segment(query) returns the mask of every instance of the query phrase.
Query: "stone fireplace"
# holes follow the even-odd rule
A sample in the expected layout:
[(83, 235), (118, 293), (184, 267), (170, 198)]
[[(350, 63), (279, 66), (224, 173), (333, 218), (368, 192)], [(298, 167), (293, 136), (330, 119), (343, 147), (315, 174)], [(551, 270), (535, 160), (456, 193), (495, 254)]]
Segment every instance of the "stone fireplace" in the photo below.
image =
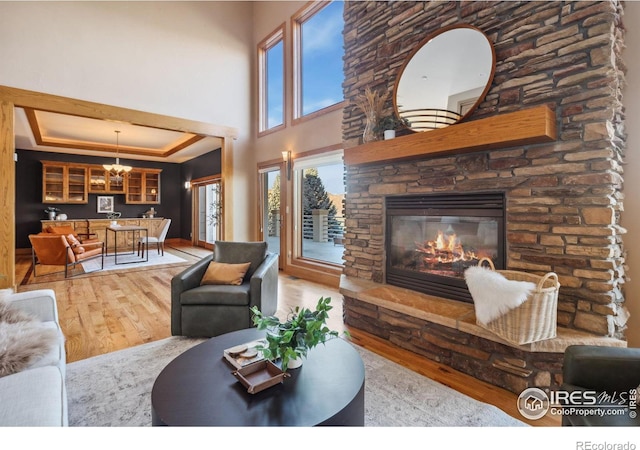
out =
[[(624, 75), (620, 59), (623, 37), (621, 22), (622, 7), (616, 2), (345, 2), (345, 98), (352, 101), (367, 87), (391, 92), (402, 63), (424, 36), (448, 24), (468, 23), (487, 33), (496, 48), (496, 75), (484, 102), (468, 121), (445, 129), (405, 136), (392, 140), (361, 144), (364, 117), (351, 101), (344, 110), (343, 127), (347, 188), (346, 200), (345, 267), (340, 287), (344, 297), (346, 323), (386, 339), (416, 353), (518, 393), (528, 386), (556, 388), (561, 381), (562, 356), (566, 346), (575, 343), (623, 346), (627, 312), (623, 302), (624, 258), (619, 220), (622, 209), (622, 167), (624, 140), (621, 89)], [(561, 285), (558, 306), (558, 338), (521, 346), (510, 345), (475, 325), (472, 303), (456, 301), (433, 288), (414, 288), (408, 281), (390, 282), (397, 262), (405, 258), (403, 272), (419, 272), (432, 262), (408, 262), (406, 250), (394, 251), (405, 245), (387, 237), (389, 200), (415, 196), (479, 195), (490, 192), (504, 195), (504, 247), (484, 251), (495, 252), (498, 267), (540, 274), (557, 272)], [(434, 253), (427, 241), (438, 240), (437, 236), (421, 235), (418, 242), (424, 255)], [(543, 123), (554, 132), (538, 131), (526, 136), (517, 133)], [(482, 223), (476, 216), (466, 215), (466, 232)], [(402, 227), (411, 227), (413, 219), (398, 219)], [(444, 224), (448, 214), (437, 215)]]

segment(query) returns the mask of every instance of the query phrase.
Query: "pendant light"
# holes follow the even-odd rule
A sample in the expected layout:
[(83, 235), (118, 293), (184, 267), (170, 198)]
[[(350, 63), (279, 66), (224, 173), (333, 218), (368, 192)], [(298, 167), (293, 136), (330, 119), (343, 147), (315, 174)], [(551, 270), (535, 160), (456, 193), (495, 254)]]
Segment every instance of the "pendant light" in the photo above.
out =
[(116, 160), (115, 164), (103, 164), (104, 169), (110, 172), (110, 174), (116, 178), (116, 180), (121, 179), (123, 175), (131, 171), (132, 167), (131, 166), (121, 165), (119, 161), (119, 135), (120, 131), (115, 129), (116, 137)]

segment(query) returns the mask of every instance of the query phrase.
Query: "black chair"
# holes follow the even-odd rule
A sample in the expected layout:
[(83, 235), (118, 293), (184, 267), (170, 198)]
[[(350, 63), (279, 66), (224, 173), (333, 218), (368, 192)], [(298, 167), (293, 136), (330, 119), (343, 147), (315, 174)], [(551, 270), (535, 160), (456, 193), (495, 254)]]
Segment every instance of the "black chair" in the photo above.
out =
[[(584, 345), (567, 346), (564, 357), (562, 390), (570, 392), (585, 391), (591, 391), (590, 397), (601, 396), (597, 406), (599, 408), (620, 410), (621, 400), (629, 407), (630, 392), (637, 389), (640, 384), (640, 348), (627, 348)], [(565, 411), (574, 413), (562, 415), (562, 426), (640, 426), (640, 418), (629, 410), (624, 411), (624, 414), (606, 414), (601, 416), (597, 414), (583, 414), (576, 408), (572, 408), (572, 402), (567, 402)], [(579, 402), (582, 396), (578, 394), (576, 398)]]
[[(211, 337), (252, 326), (251, 308), (256, 305), (263, 314), (274, 315), (277, 308), (278, 282), (278, 254), (267, 253), (267, 242), (236, 242), (216, 241), (213, 253), (171, 279), (171, 334), (195, 337)], [(211, 261), (233, 264), (251, 263), (240, 285), (200, 285), (201, 281)]]

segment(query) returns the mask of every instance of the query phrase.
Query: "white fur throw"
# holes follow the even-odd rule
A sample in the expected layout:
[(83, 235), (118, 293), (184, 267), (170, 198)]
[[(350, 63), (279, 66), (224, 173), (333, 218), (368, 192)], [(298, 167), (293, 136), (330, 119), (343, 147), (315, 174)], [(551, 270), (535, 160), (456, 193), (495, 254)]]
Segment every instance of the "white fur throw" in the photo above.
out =
[(509, 280), (500, 273), (490, 269), (483, 267), (474, 266), (467, 269), (464, 274), (467, 285), (474, 301), (475, 311), (477, 320), (483, 324), (487, 324), (501, 316), (510, 310), (519, 306), (526, 300), (531, 291), (537, 287), (534, 283), (523, 281)]
[(0, 289), (0, 301), (3, 300), (14, 293), (13, 289), (11, 288), (7, 288), (5, 289)]
[(7, 323), (12, 323), (29, 321), (33, 319), (30, 315), (23, 311), (18, 308), (13, 307), (9, 302), (0, 299), (0, 323), (6, 322)]
[(51, 352), (54, 346), (60, 345), (61, 336), (56, 329), (48, 327), (43, 323), (33, 319), (28, 315), (0, 299), (0, 377), (18, 372), (28, 367), (40, 358)]

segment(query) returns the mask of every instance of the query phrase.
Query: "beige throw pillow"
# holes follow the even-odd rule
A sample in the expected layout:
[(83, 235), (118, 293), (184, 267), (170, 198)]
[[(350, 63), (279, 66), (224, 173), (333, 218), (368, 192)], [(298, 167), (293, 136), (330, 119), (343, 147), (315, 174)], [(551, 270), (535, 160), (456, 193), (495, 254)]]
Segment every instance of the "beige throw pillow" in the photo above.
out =
[(220, 285), (238, 285), (242, 284), (243, 279), (250, 266), (251, 262), (237, 264), (222, 263), (211, 261), (201, 281), (201, 285), (211, 284)]

